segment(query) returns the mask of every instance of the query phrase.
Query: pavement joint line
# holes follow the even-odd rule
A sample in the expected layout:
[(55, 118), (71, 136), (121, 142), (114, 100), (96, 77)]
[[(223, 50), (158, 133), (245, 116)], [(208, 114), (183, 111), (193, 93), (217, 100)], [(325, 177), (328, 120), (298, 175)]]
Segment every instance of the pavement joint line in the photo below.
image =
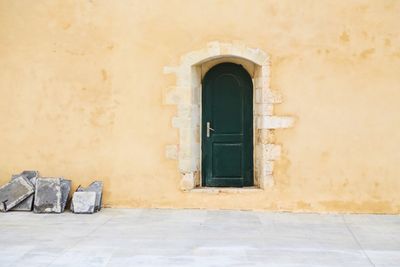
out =
[(357, 244), (361, 250), (363, 254), (368, 260), (372, 266), (376, 267), (376, 266), (365, 251), (358, 239), (351, 229), (346, 220), (344, 214), (341, 215), (341, 216), (347, 229)]
[(52, 265), (56, 260), (60, 258), (69, 250), (77, 246), (80, 242), (88, 237), (97, 230), (101, 227), (105, 225), (107, 223), (115, 216), (117, 215), (113, 214), (105, 221), (105, 222), (99, 225), (94, 227), (89, 233), (84, 236), (80, 238), (70, 246), (64, 249), (63, 250), (61, 254), (57, 256), (50, 262), (46, 265), (47, 267), (52, 266)]

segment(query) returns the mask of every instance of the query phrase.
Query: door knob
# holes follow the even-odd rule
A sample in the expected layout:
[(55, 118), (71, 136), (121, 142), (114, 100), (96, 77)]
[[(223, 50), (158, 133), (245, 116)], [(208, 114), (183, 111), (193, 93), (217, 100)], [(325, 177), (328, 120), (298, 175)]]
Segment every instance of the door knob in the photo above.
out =
[(210, 122), (207, 122), (206, 124), (207, 128), (207, 132), (206, 133), (208, 139), (210, 136), (210, 129), (212, 131), (216, 131), (214, 129), (210, 127)]

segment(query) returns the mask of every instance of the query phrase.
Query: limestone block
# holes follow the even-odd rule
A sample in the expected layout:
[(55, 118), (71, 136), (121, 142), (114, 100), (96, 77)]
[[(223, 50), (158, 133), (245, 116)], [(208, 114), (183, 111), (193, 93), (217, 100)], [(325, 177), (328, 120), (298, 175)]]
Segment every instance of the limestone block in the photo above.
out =
[(269, 78), (267, 77), (254, 77), (253, 81), (254, 85), (254, 88), (259, 89), (269, 89)]
[(0, 187), (0, 211), (7, 211), (11, 209), (20, 203), (34, 193), (34, 187), (28, 179), (23, 176), (20, 176), (14, 179), (13, 179), (8, 183)]
[(163, 100), (164, 104), (169, 105), (176, 105), (179, 103), (180, 97), (179, 93), (178, 92), (175, 88), (176, 87), (171, 87), (173, 88), (168, 88), (164, 94), (164, 98)]
[(274, 184), (274, 180), (272, 175), (267, 175), (263, 177), (261, 177), (260, 182), (260, 187), (263, 189), (265, 189), (273, 186)]
[(257, 119), (257, 128), (260, 129), (274, 129), (287, 128), (292, 127), (294, 122), (294, 118), (293, 117), (281, 116), (259, 116)]
[(258, 147), (256, 148), (260, 149), (260, 153), (261, 157), (265, 160), (278, 160), (281, 154), (281, 147), (280, 145), (272, 144), (260, 144), (256, 146)]
[(167, 145), (165, 149), (165, 154), (167, 159), (177, 160), (178, 158), (178, 146), (176, 145)]
[(173, 66), (165, 66), (163, 69), (163, 73), (166, 74), (170, 74), (177, 73), (179, 71), (179, 67)]
[(64, 212), (68, 199), (68, 198), (71, 188), (72, 181), (62, 178), (61, 181), (61, 212)]
[(263, 102), (262, 94), (262, 90), (264, 89), (258, 88), (260, 89), (255, 89), (255, 102), (258, 103), (263, 103), (262, 100)]
[(207, 43), (208, 54), (210, 55), (217, 56), (221, 54), (220, 47), (220, 43), (218, 41), (215, 41)]
[(197, 170), (196, 166), (197, 166), (196, 162), (195, 157), (191, 158), (190, 157), (186, 157), (182, 158), (180, 156), (179, 161), (179, 169), (180, 171), (185, 173), (188, 172), (192, 172)]
[(61, 178), (53, 178), (50, 177), (46, 178), (38, 178), (36, 182), (36, 186), (34, 204), (34, 213), (61, 213), (62, 209), (62, 205), (61, 204), (62, 200), (61, 183)]
[(268, 103), (260, 103), (255, 105), (255, 111), (256, 115), (272, 115), (273, 113), (273, 105)]
[(178, 87), (185, 87), (190, 88), (190, 87), (192, 83), (191, 78), (191, 66), (189, 65), (184, 65), (184, 63), (176, 74), (177, 79), (176, 83)]
[(276, 91), (272, 90), (265, 90), (263, 96), (263, 103), (276, 104), (281, 103), (283, 102), (283, 98), (281, 94)]
[(272, 175), (273, 171), (273, 161), (264, 161), (260, 164), (259, 169), (259, 177), (264, 177), (270, 175)]
[(172, 120), (172, 127), (175, 128), (180, 128), (181, 124), (181, 121), (179, 117), (173, 117)]
[(194, 188), (195, 186), (195, 176), (193, 172), (188, 172), (190, 173), (183, 173), (182, 176), (181, 183), (180, 183), (182, 191), (183, 190), (190, 190)]
[(259, 143), (264, 144), (275, 143), (276, 140), (275, 135), (275, 131), (272, 129), (259, 129), (257, 130)]
[(72, 200), (73, 210), (74, 213), (89, 214), (94, 213), (96, 204), (96, 193), (94, 192), (82, 191), (74, 192)]
[[(33, 207), (34, 195), (35, 194), (32, 194), (20, 203), (10, 210), (23, 211), (31, 211)], [(36, 181), (36, 180), (39, 176), (39, 172), (38, 171), (34, 171), (26, 170), (21, 173), (16, 175), (12, 175), (11, 180), (18, 178), (19, 176), (23, 176), (31, 182), (35, 189)]]
[(267, 64), (265, 64), (261, 66), (256, 68), (254, 76), (256, 77), (260, 77), (269, 78), (270, 76), (270, 66)]
[(256, 103), (257, 103), (278, 104), (283, 102), (283, 98), (281, 94), (276, 91), (268, 89), (262, 89), (258, 88), (260, 89), (256, 89), (255, 98), (256, 96)]
[(268, 61), (268, 57), (264, 52), (257, 48), (256, 49), (247, 47), (243, 52), (243, 57), (259, 65), (263, 65), (264, 64)]
[(231, 56), (236, 57), (242, 58), (243, 56), (243, 54), (245, 50), (246, 49), (244, 45), (235, 45), (230, 47), (230, 51), (229, 55), (233, 55)]
[(178, 114), (179, 118), (191, 118), (193, 107), (192, 105), (179, 105), (178, 108)]

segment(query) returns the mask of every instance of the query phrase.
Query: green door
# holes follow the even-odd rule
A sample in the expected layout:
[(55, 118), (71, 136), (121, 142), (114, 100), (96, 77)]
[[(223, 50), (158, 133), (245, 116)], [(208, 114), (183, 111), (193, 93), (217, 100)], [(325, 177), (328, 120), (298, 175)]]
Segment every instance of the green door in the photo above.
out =
[(223, 187), (240, 187), (253, 185), (253, 89), (251, 77), (245, 69), (240, 65), (232, 63), (222, 63), (212, 68), (205, 76), (203, 82), (202, 101), (202, 186)]

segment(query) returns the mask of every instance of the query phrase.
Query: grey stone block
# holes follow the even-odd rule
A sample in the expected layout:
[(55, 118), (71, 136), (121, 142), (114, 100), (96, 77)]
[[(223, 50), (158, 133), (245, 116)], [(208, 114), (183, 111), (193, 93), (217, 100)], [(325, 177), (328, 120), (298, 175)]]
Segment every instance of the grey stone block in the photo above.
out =
[(85, 191), (86, 192), (95, 192), (96, 194), (96, 199), (95, 212), (96, 212), (101, 210), (102, 202), (102, 198), (103, 182), (101, 181), (93, 181), (88, 187), (84, 188), (80, 186), (78, 187), (76, 191), (79, 192)]
[(87, 191), (95, 192), (96, 194), (96, 201), (95, 212), (99, 211), (101, 210), (102, 202), (102, 198), (103, 182), (101, 181), (95, 181), (89, 185), (87, 189)]
[[(27, 198), (10, 210), (15, 211), (31, 211), (33, 207), (34, 195), (33, 193), (32, 195)], [(11, 181), (12, 180), (13, 180), (21, 176), (22, 176), (29, 180), (33, 185), (35, 188), (36, 180), (39, 176), (39, 172), (37, 171), (24, 171), (21, 173), (16, 175), (12, 175)]]
[(68, 199), (71, 188), (71, 180), (69, 180), (62, 178), (61, 181), (61, 191), (62, 195), (61, 200), (61, 212), (64, 212)]
[(75, 213), (80, 213), (89, 214), (94, 213), (95, 206), (96, 202), (96, 193), (94, 192), (88, 192), (82, 191), (80, 192), (75, 192), (72, 199), (73, 211)]
[[(39, 172), (37, 171), (26, 170), (19, 174), (13, 175), (12, 174), (12, 179), (16, 178), (20, 176), (23, 176), (32, 182), (34, 182), (35, 182), (35, 181), (39, 176)], [(35, 179), (34, 181), (31, 180), (34, 179)]]
[(20, 203), (11, 209), (13, 211), (32, 211), (34, 199), (34, 194), (32, 194)]
[(34, 204), (34, 213), (61, 213), (62, 209), (61, 204), (62, 199), (61, 184), (61, 178), (38, 178), (36, 182), (36, 186)]
[(0, 211), (7, 211), (11, 209), (34, 193), (34, 187), (30, 181), (24, 177), (21, 176), (14, 179), (8, 183), (0, 187)]

